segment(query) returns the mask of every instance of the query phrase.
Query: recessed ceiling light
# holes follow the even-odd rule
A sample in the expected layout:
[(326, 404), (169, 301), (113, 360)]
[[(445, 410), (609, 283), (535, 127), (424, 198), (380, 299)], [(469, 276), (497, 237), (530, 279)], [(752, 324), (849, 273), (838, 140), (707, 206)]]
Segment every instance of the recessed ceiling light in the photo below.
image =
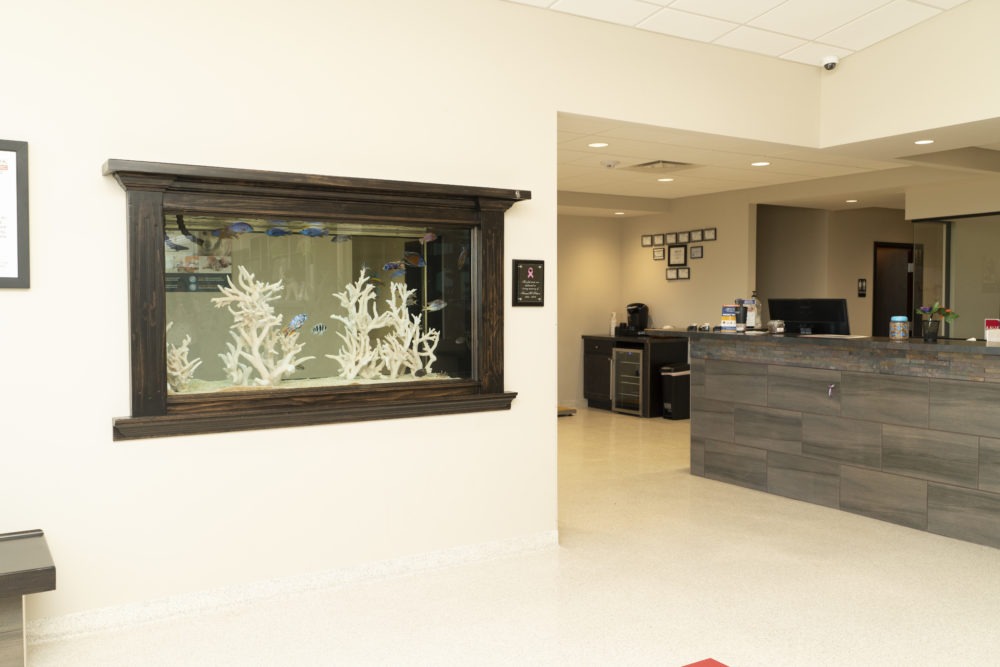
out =
[(657, 181), (660, 182), (673, 182), (674, 180), (673, 178), (665, 177), (663, 178), (658, 178)]
[(847, 203), (858, 203), (858, 200), (856, 199), (849, 199), (844, 201)]
[(916, 140), (914, 143), (917, 145), (926, 145), (933, 144), (935, 140), (931, 139), (923, 139), (919, 140)]
[(608, 146), (609, 144), (605, 142), (596, 142), (588, 144), (588, 147), (595, 148), (603, 148)]
[(758, 167), (769, 166), (771, 162), (763, 161), (759, 161), (751, 163), (751, 166)]
[(624, 216), (625, 214), (626, 213), (621, 211), (618, 211), (614, 212), (614, 215), (619, 216)]

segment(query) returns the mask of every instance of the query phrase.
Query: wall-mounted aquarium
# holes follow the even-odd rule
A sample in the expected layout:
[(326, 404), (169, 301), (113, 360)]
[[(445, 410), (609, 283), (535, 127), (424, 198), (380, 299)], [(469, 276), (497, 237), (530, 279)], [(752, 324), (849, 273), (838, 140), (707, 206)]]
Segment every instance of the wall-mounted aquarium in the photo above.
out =
[(301, 219), (253, 218), (242, 216), (173, 214), (166, 217), (164, 225), (168, 392), (199, 393), (262, 387), (311, 387), (383, 382), (440, 380), (472, 377), (472, 268), (469, 262), (472, 229), (447, 229)]
[(132, 377), (132, 415), (114, 421), (114, 438), (119, 439), (509, 408), (514, 395), (503, 388), (503, 212), (531, 194), (521, 191), (110, 160), (104, 167), (127, 191)]

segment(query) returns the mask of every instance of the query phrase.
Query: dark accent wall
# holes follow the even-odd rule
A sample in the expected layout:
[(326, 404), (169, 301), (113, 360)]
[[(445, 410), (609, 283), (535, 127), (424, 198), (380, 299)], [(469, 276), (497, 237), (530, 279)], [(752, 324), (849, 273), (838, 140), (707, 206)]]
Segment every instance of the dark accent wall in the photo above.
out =
[(958, 341), (892, 343), (885, 339), (824, 339), (692, 333), (691, 474), (842, 510), (1000, 549), (1000, 369), (1000, 350), (981, 343)]

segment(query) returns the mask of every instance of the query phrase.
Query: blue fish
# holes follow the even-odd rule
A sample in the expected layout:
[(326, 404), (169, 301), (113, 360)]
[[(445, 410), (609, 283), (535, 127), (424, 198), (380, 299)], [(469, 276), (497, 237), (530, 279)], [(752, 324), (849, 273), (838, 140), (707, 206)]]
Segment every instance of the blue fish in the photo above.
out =
[(385, 263), (382, 267), (383, 271), (397, 270), (400, 269), (405, 268), (404, 262), (400, 261), (390, 261)]
[(300, 313), (292, 318), (286, 327), (281, 331), (287, 336), (301, 328), (304, 323), (308, 319), (308, 315), (304, 313)]
[(304, 235), (308, 237), (321, 237), (327, 234), (326, 230), (320, 227), (307, 227), (301, 230), (300, 234)]
[(427, 306), (423, 309), (429, 312), (434, 312), (439, 311), (445, 308), (448, 304), (442, 299), (437, 299), (427, 304)]
[(272, 227), (267, 230), (266, 233), (269, 236), (275, 237), (279, 237), (291, 234), (288, 230), (280, 227)]
[(419, 253), (411, 251), (404, 251), (404, 258), (403, 258), (407, 265), (415, 267), (425, 267), (425, 261)]
[(244, 233), (253, 232), (253, 227), (249, 224), (242, 221), (237, 221), (224, 228), (213, 230), (211, 235), (223, 238), (232, 238)]
[(164, 242), (167, 248), (171, 250), (176, 251), (186, 250), (189, 248), (179, 244), (170, 239), (170, 238), (166, 232), (164, 232)]

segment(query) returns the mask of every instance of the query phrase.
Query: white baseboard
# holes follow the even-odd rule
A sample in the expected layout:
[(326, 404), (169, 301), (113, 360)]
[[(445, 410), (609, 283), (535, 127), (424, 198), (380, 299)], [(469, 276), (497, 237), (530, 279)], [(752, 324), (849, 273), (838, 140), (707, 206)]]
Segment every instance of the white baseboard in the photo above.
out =
[(558, 547), (558, 530), (553, 530), (516, 538), (466, 546), (322, 572), (281, 578), (188, 594), (30, 621), (26, 627), (26, 638), (29, 645), (68, 640), (96, 633), (125, 630), (131, 627), (182, 616), (210, 613), (244, 605), (249, 605), (277, 597), (331, 588), (491, 560), (498, 558)]

